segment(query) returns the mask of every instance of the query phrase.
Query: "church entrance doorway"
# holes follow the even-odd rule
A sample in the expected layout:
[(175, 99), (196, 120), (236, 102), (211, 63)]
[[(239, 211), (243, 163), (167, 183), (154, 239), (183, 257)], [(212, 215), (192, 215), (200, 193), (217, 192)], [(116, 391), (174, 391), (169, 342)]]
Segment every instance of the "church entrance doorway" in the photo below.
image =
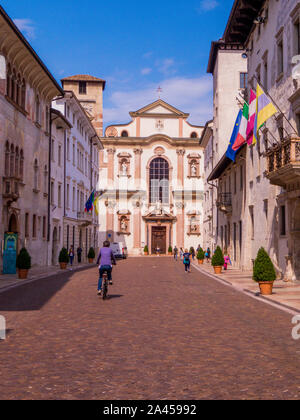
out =
[(167, 252), (167, 228), (165, 227), (161, 227), (157, 226), (159, 227), (152, 227), (152, 242), (151, 240), (152, 246), (152, 254), (156, 254), (157, 252), (158, 247), (159, 249), (160, 254), (166, 254)]

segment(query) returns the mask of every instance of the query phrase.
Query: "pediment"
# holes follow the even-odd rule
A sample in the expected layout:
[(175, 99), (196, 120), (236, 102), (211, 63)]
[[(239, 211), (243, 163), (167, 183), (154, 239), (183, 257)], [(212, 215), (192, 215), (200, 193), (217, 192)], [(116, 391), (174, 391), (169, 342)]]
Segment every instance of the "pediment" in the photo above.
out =
[(131, 112), (130, 114), (132, 117), (136, 117), (156, 115), (166, 115), (179, 117), (188, 118), (190, 114), (187, 114), (170, 105), (162, 100), (159, 100), (146, 106), (135, 112)]

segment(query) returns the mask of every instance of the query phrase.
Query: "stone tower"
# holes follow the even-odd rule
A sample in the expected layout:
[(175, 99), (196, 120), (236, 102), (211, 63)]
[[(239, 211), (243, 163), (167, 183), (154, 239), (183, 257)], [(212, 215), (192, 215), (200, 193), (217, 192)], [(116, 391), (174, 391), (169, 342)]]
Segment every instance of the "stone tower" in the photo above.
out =
[(103, 136), (103, 92), (105, 89), (106, 81), (89, 75), (77, 75), (73, 76), (67, 77), (61, 80), (64, 91), (73, 91), (90, 118), (94, 126), (99, 137)]

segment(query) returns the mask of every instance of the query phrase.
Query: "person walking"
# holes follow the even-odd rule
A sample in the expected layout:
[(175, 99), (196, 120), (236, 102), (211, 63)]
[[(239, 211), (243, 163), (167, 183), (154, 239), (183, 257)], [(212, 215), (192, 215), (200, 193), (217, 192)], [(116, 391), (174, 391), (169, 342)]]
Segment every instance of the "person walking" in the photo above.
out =
[(228, 270), (228, 266), (229, 264), (232, 265), (231, 260), (229, 256), (230, 255), (225, 255), (224, 258), (224, 270), (226, 271)]
[(180, 260), (182, 261), (183, 260), (183, 256), (184, 252), (182, 246), (180, 249)]
[(205, 256), (206, 258), (208, 263), (209, 263), (211, 256), (211, 251), (209, 247), (208, 246)]
[(177, 249), (176, 244), (173, 251), (174, 255), (174, 260), (178, 261), (178, 247)]
[(77, 255), (78, 263), (80, 264), (82, 260), (82, 253), (83, 251), (81, 247), (79, 246), (77, 249)]
[(75, 254), (74, 255), (74, 250), (73, 246), (71, 246), (69, 251), (69, 255), (70, 263), (71, 267), (73, 267), (73, 263)]
[(194, 247), (191, 247), (191, 255), (193, 260), (195, 260), (196, 253)]
[(185, 272), (187, 273), (191, 273), (190, 265), (191, 265), (190, 257), (191, 255), (188, 250), (189, 249), (186, 249), (183, 255), (183, 263), (185, 267)]

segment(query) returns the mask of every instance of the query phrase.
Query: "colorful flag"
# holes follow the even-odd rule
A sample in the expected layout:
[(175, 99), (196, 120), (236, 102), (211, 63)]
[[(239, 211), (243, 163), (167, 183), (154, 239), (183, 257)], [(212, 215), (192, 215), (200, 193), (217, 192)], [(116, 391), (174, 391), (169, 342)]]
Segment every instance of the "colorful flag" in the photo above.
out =
[(233, 150), (233, 146), (237, 138), (239, 131), (243, 114), (241, 109), (238, 114), (237, 119), (235, 123), (234, 129), (231, 138), (230, 143), (227, 150), (226, 155), (226, 156), (234, 162), (235, 162), (237, 151), (235, 151)]
[(95, 198), (95, 191), (93, 191), (86, 204), (85, 205), (85, 212), (90, 212), (93, 208), (93, 206)]
[(246, 143), (246, 137), (247, 129), (249, 114), (249, 105), (245, 102), (243, 109), (242, 117), (238, 134), (235, 142), (232, 147), (233, 151), (237, 151), (242, 145)]
[(256, 96), (255, 92), (251, 89), (250, 95), (249, 110), (249, 119), (247, 129), (247, 141), (248, 145), (251, 145), (256, 143), (256, 141), (254, 137), (254, 129), (256, 113)]
[(254, 129), (254, 133), (255, 143), (257, 142), (258, 134), (258, 133), (260, 129), (268, 119), (278, 112), (277, 108), (276, 108), (272, 102), (262, 89), (258, 83), (257, 88), (256, 114)]

